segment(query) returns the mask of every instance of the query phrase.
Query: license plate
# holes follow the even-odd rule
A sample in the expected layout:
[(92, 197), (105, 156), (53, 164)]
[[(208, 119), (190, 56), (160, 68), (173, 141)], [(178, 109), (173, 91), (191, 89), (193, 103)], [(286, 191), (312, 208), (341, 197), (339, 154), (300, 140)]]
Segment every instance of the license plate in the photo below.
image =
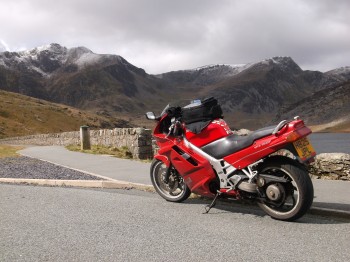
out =
[(315, 156), (316, 154), (316, 153), (313, 147), (307, 138), (308, 137), (305, 137), (301, 139), (294, 142), (293, 144), (299, 156), (302, 161), (305, 161)]

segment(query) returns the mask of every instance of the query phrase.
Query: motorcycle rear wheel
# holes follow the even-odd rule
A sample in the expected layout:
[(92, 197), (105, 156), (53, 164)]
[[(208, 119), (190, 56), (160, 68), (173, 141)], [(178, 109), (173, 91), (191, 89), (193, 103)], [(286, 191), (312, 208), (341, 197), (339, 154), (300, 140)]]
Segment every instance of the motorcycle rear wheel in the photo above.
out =
[(154, 159), (151, 165), (150, 174), (151, 181), (155, 189), (159, 195), (168, 201), (173, 202), (181, 202), (187, 199), (191, 195), (191, 191), (185, 183), (183, 179), (173, 167), (172, 168), (168, 183), (165, 182), (164, 179), (167, 169), (166, 165), (160, 160)]
[[(261, 209), (263, 210), (274, 219), (286, 221), (293, 221), (303, 216), (308, 211), (312, 204), (314, 193), (312, 182), (306, 168), (299, 163), (289, 158), (277, 156), (276, 157), (272, 157), (268, 160), (259, 168), (261, 173), (279, 176), (285, 178), (290, 182), (286, 183), (275, 183), (265, 187), (266, 195), (270, 193), (270, 199), (266, 196), (266, 201), (262, 201), (258, 203)], [(270, 200), (274, 198), (277, 200)]]

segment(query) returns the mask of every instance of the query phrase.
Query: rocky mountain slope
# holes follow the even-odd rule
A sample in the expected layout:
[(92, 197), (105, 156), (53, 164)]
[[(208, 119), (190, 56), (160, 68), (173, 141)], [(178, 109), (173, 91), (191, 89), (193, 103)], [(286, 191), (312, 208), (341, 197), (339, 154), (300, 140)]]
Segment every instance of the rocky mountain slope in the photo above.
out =
[[(350, 79), (350, 68), (343, 68), (323, 73), (315, 71), (304, 71), (289, 57), (276, 57), (253, 63), (242, 65), (212, 65), (194, 69), (177, 71), (156, 75), (149, 75), (144, 70), (129, 63), (123, 58), (116, 55), (96, 54), (84, 47), (70, 48), (63, 47), (57, 44), (50, 45), (20, 52), (6, 52), (0, 53), (0, 89), (19, 93), (88, 110), (106, 116), (126, 116), (135, 121), (142, 121), (144, 112), (151, 110), (159, 113), (169, 101), (183, 99), (204, 98), (210, 96), (217, 97), (223, 108), (225, 118), (232, 127), (253, 129), (261, 127), (275, 118), (277, 113), (284, 114), (286, 109), (317, 92), (334, 87)], [(318, 122), (314, 118), (310, 118), (310, 122)], [(139, 123), (143, 125), (148, 123), (144, 121)]]
[(348, 81), (336, 86), (327, 88), (314, 93), (310, 96), (299, 101), (280, 111), (276, 116), (276, 120), (289, 119), (297, 115), (301, 116), (307, 124), (313, 125), (313, 129), (316, 131), (326, 131), (330, 130), (335, 131), (340, 130), (350, 132), (350, 81)]

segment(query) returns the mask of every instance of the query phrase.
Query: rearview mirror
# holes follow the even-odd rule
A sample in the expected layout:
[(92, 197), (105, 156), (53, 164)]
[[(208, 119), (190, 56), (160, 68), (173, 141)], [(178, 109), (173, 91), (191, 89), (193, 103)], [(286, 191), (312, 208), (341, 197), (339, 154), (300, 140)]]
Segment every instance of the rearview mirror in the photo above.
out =
[(150, 120), (155, 120), (156, 118), (155, 114), (152, 112), (147, 112), (146, 114), (146, 118)]

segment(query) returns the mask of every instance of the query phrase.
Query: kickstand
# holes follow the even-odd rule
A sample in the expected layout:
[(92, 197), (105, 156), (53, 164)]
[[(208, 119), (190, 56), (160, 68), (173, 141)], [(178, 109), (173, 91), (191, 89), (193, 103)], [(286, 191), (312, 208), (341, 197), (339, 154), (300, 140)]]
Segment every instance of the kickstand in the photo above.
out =
[(212, 202), (210, 202), (212, 203), (206, 206), (205, 207), (206, 212), (202, 213), (205, 214), (209, 213), (209, 212), (211, 209), (212, 208), (216, 205), (216, 202), (218, 198), (221, 194), (220, 190), (219, 192), (218, 190), (217, 193), (214, 198)]

